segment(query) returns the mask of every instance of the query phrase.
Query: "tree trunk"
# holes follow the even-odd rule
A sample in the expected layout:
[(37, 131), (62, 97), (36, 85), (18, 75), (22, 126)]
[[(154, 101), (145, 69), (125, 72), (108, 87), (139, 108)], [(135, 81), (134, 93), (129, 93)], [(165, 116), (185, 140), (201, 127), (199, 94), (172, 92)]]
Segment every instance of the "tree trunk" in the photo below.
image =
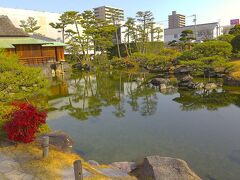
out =
[(116, 34), (115, 32), (117, 46), (118, 56), (120, 59), (121, 57), (121, 56), (119, 44), (118, 32), (118, 28), (116, 32)]
[(96, 41), (94, 40), (93, 44), (94, 42), (94, 59), (96, 56)]
[(124, 44), (126, 51), (128, 57), (130, 57), (130, 56), (127, 44), (125, 42)]
[(65, 28), (63, 26), (62, 33), (62, 40), (64, 44), (65, 41)]

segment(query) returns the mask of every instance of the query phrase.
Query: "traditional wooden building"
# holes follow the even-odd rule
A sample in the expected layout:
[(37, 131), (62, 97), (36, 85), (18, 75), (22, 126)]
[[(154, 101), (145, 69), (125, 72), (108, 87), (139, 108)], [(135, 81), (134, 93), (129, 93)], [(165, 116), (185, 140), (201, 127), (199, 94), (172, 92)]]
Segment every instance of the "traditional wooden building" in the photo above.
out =
[(25, 64), (46, 63), (50, 61), (51, 62), (56, 62), (63, 61), (64, 59), (64, 48), (65, 44), (60, 42), (57, 42), (48, 38), (45, 39), (39, 36), (31, 36), (20, 29), (15, 27), (12, 23), (7, 16), (0, 16), (0, 49), (4, 49), (4, 51), (8, 54), (16, 54), (19, 58), (19, 60)]

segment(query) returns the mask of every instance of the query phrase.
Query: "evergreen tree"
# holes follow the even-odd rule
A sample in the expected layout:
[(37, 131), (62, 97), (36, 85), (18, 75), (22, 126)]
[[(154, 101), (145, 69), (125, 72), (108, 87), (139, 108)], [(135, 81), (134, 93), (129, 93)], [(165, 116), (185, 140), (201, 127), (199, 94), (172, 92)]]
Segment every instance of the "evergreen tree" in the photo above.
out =
[(148, 41), (149, 31), (151, 28), (153, 24), (154, 19), (153, 15), (151, 11), (138, 11), (136, 16), (137, 20), (137, 21), (141, 24), (137, 26), (138, 31), (139, 41), (141, 44), (141, 52), (144, 53), (146, 52), (146, 44)]
[(29, 18), (25, 21), (26, 20), (21, 20), (20, 23), (20, 27), (23, 28), (24, 31), (28, 33), (33, 33), (41, 28), (41, 26), (38, 26), (38, 21), (36, 20), (32, 17), (27, 17)]

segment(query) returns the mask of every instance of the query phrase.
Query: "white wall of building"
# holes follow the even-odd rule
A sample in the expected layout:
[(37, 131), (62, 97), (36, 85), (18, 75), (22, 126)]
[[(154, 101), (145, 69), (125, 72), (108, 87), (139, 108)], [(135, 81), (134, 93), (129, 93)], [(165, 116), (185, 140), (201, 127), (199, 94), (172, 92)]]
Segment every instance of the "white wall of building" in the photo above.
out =
[(21, 19), (22, 20), (27, 20), (29, 16), (30, 17), (34, 17), (38, 22), (38, 25), (42, 27), (35, 33), (39, 33), (46, 36), (60, 41), (62, 38), (61, 32), (60, 31), (53, 28), (49, 25), (49, 23), (54, 22), (54, 23), (59, 21), (58, 20), (61, 14), (59, 13), (53, 13), (40, 11), (28, 10), (21, 9), (5, 8), (0, 7), (0, 15), (5, 15), (9, 17), (9, 18), (13, 23), (16, 27), (19, 27)]
[(164, 42), (167, 43), (174, 40), (179, 41), (182, 31), (187, 30), (192, 30), (195, 35), (195, 31), (196, 33), (196, 40), (198, 41), (202, 41), (206, 39), (212, 39), (216, 38), (223, 33), (220, 27), (219, 23), (215, 22), (217, 23), (200, 24), (195, 26), (194, 25), (190, 26), (180, 27), (182, 28), (166, 29), (164, 31)]

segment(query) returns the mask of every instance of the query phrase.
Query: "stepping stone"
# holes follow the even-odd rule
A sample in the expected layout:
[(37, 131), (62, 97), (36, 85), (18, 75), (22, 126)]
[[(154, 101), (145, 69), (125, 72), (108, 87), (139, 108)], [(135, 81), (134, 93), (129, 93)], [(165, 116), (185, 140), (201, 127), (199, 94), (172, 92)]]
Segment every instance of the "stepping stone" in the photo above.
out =
[(25, 174), (22, 179), (23, 180), (34, 180), (32, 179), (36, 180), (36, 178), (34, 178), (34, 176), (27, 174)]
[[(4, 174), (7, 179), (12, 180), (23, 180), (24, 177), (26, 177), (26, 174), (18, 170), (14, 170), (10, 172)], [(28, 179), (28, 180), (32, 180), (33, 178), (32, 176), (32, 179)]]
[(1, 153), (0, 156), (0, 162), (3, 161), (7, 160), (14, 161), (12, 158), (3, 153)]
[(3, 174), (10, 172), (14, 170), (18, 170), (20, 167), (20, 165), (16, 162), (12, 160), (3, 160), (5, 161), (1, 161), (0, 164), (0, 173), (5, 173)]
[(5, 174), (0, 173), (0, 179), (3, 180), (9, 180), (3, 175)]
[(107, 168), (103, 168), (99, 169), (101, 168), (97, 169), (104, 175), (110, 177), (129, 177), (129, 175), (128, 174), (121, 171), (122, 170)]
[[(61, 176), (63, 180), (75, 180), (74, 174), (74, 170), (73, 167), (68, 167), (70, 168), (65, 169), (61, 172)], [(92, 174), (86, 170), (84, 168), (83, 171), (83, 177), (88, 177), (92, 176)]]

